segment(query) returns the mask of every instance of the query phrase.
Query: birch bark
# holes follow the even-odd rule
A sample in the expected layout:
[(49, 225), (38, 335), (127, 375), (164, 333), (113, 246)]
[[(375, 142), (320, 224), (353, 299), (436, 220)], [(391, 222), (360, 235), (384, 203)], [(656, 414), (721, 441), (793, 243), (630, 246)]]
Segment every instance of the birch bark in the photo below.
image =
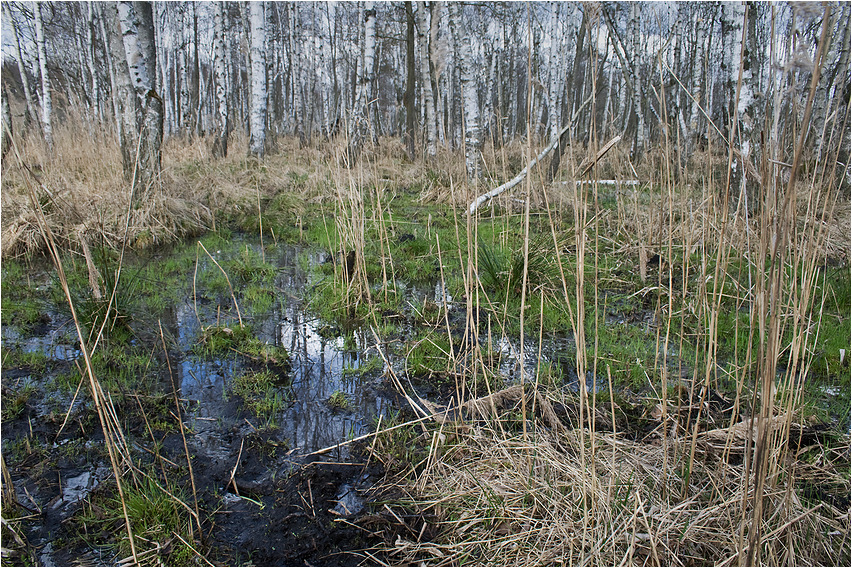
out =
[(412, 5), (409, 1), (405, 4), (406, 18), (406, 81), (403, 102), (406, 117), (404, 139), (409, 159), (413, 160), (415, 156), (415, 127), (416, 123), (415, 116), (415, 84), (416, 80), (415, 65), (415, 30), (414, 13)]
[(462, 6), (458, 3), (449, 3), (450, 15), (450, 22), (459, 56), (464, 116), (464, 137), (466, 170), (469, 182), (473, 184), (477, 184), (481, 171), (480, 160), (481, 140), (480, 112), (477, 93), (476, 79), (473, 66), (473, 58), (469, 26), (466, 26)]
[(191, 133), (191, 108), (189, 58), (188, 54), (189, 48), (189, 43), (187, 33), (191, 25), (189, 14), (190, 7), (188, 3), (184, 3), (180, 8), (180, 27), (178, 53), (179, 79), (179, 109), (178, 126), (182, 136), (188, 137)]
[(265, 37), (265, 2), (249, 2), (251, 37), (251, 100), (250, 123), (250, 142), (249, 153), (255, 156), (263, 158), (265, 151), (267, 103)]
[(13, 128), (9, 103), (9, 98), (8, 91), (4, 85), (3, 90), (2, 103), (2, 125), (0, 125), (0, 138), (2, 138), (2, 143), (0, 143), (0, 147), (2, 147), (2, 153), (0, 153), (0, 157), (4, 158), (8, 151), (11, 145), (11, 137), (13, 133)]
[(41, 77), (42, 125), (44, 138), (51, 150), (53, 146), (52, 123), (52, 102), (51, 85), (47, 67), (47, 58), (43, 25), (42, 11), (45, 5), (40, 2), (36, 3), (34, 12), (37, 49), (38, 53), (39, 67)]
[(215, 75), (217, 111), (216, 116), (216, 135), (213, 146), (213, 156), (227, 157), (229, 131), (227, 81), (225, 46), (225, 10), (223, 2), (215, 2), (214, 9), (214, 71)]
[(353, 111), (350, 116), (348, 128), (349, 132), (348, 153), (351, 165), (357, 160), (363, 145), (367, 132), (372, 130), (370, 119), (371, 113), (369, 107), (371, 96), (370, 88), (372, 84), (376, 41), (375, 43), (376, 12), (373, 1), (366, 1), (363, 6), (363, 42), (361, 52), (361, 69), (358, 75), (358, 83)]
[(8, 19), (12, 26), (15, 43), (15, 57), (20, 76), (25, 99), (25, 124), (34, 124), (38, 122), (35, 112), (35, 104), (33, 98), (29, 80), (29, 74), (24, 61), (20, 44), (20, 29), (15, 17), (12, 13), (7, 2), (2, 2), (2, 9), (3, 16)]
[(103, 114), (101, 100), (101, 92), (98, 74), (98, 69), (95, 52), (95, 38), (96, 16), (92, 1), (87, 1), (87, 21), (85, 25), (86, 35), (86, 59), (91, 77), (91, 96), (93, 101), (95, 116), (99, 122), (103, 120)]
[(435, 111), (430, 68), (430, 52), (427, 40), (428, 25), (427, 20), (427, 11), (425, 2), (416, 2), (416, 18), (420, 55), (421, 90), (422, 94), (421, 99), (424, 108), (425, 154), (427, 159), (434, 158), (437, 152), (437, 141)]
[(632, 88), (632, 102), (636, 125), (633, 150), (634, 157), (638, 157), (644, 149), (646, 140), (645, 131), (646, 125), (642, 100), (640, 70), (641, 61), (640, 46), (641, 25), (640, 14), (640, 7), (638, 1), (630, 4), (631, 12), (629, 27), (631, 40), (630, 69)]
[(158, 178), (161, 165), (161, 147), (163, 132), (163, 101), (157, 93), (156, 74), (156, 48), (154, 30), (152, 2), (119, 2), (117, 6), (118, 16), (132, 91), (132, 100), (126, 104), (135, 111), (136, 128), (131, 136), (125, 137), (125, 143), (138, 141), (138, 147), (127, 149), (130, 155), (138, 156), (135, 166), (136, 174), (132, 190), (133, 204), (137, 206), (142, 202)]

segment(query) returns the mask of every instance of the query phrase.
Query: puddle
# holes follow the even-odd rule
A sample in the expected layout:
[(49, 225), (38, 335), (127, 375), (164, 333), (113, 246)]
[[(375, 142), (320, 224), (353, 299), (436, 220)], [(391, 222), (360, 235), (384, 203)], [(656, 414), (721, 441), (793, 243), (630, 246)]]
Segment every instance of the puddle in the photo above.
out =
[(53, 360), (60, 361), (73, 361), (82, 355), (80, 351), (69, 339), (71, 332), (75, 333), (72, 327), (67, 325), (51, 330), (45, 336), (23, 337), (15, 327), (4, 325), (2, 330), (3, 344), (3, 349), (16, 349), (26, 353), (40, 353)]

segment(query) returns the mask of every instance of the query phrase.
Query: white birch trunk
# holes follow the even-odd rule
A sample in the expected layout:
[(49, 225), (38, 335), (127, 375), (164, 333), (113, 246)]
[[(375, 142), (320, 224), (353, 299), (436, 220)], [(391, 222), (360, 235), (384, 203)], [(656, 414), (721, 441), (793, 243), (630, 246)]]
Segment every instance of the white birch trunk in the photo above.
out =
[(447, 64), (446, 59), (446, 52), (441, 53), (438, 38), (439, 27), (445, 2), (437, 0), (430, 3), (429, 34), (429, 52), (431, 83), (437, 91), (433, 90), (433, 103), (435, 107), (437, 142), (445, 144), (449, 135), (449, 129), (447, 122), (451, 122), (451, 118), (448, 118), (448, 107), (454, 83), (450, 74), (445, 72)]
[(26, 123), (37, 123), (38, 120), (35, 114), (35, 106), (28, 76), (29, 76), (23, 57), (20, 44), (20, 31), (16, 20), (9, 7), (8, 3), (2, 2), (2, 14), (11, 24), (15, 42), (15, 51), (14, 53), (22, 84), (26, 104), (25, 117)]
[(163, 131), (163, 101), (157, 93), (156, 74), (156, 48), (154, 32), (153, 9), (151, 2), (119, 2), (117, 8), (128, 70), (134, 99), (127, 106), (135, 109), (136, 129), (132, 134), (132, 140), (139, 145), (130, 150), (131, 155), (138, 155), (136, 166), (137, 173), (132, 191), (135, 206), (144, 199), (146, 194), (156, 182), (160, 172), (161, 160), (161, 147)]
[(2, 152), (0, 156), (5, 157), (11, 145), (11, 137), (13, 133), (13, 128), (9, 103), (9, 98), (7, 89), (4, 86), (2, 97), (2, 124), (0, 124), (0, 138), (2, 138), (2, 143), (0, 143), (0, 147), (2, 147)]
[(216, 86), (216, 98), (217, 108), (215, 124), (216, 134), (213, 147), (214, 156), (223, 157), (227, 156), (229, 132), (227, 82), (225, 43), (225, 10), (223, 2), (214, 2), (214, 70)]
[(645, 145), (645, 118), (642, 103), (641, 83), (640, 74), (641, 57), (640, 52), (640, 36), (641, 32), (640, 17), (640, 7), (638, 2), (632, 2), (631, 7), (630, 29), (631, 43), (630, 68), (632, 87), (633, 87), (632, 98), (633, 109), (636, 121), (636, 135), (635, 139), (634, 154), (641, 153)]
[(190, 82), (189, 59), (188, 52), (190, 48), (190, 43), (187, 39), (187, 35), (191, 28), (191, 23), (188, 12), (190, 8), (189, 3), (185, 3), (179, 7), (180, 13), (181, 30), (179, 35), (180, 41), (178, 52), (179, 90), (179, 104), (178, 127), (182, 136), (188, 137), (191, 133), (191, 103)]
[(476, 184), (480, 176), (481, 170), (480, 164), (481, 136), (480, 113), (477, 91), (477, 83), (474, 71), (473, 58), (469, 26), (465, 25), (463, 7), (458, 3), (450, 3), (450, 25), (453, 30), (460, 67), (461, 83), (461, 93), (463, 101), (465, 161), (469, 183)]
[(249, 2), (251, 37), (251, 100), (250, 123), (250, 154), (262, 158), (265, 152), (267, 106), (265, 36), (265, 2)]
[(86, 30), (86, 59), (91, 77), (91, 83), (92, 97), (95, 115), (98, 121), (103, 121), (103, 113), (101, 101), (101, 91), (98, 74), (98, 67), (96, 62), (95, 49), (95, 37), (96, 15), (91, 0), (87, 4), (87, 21), (85, 26)]
[(365, 140), (367, 132), (372, 132), (373, 125), (370, 120), (371, 113), (369, 107), (371, 97), (370, 88), (372, 84), (376, 42), (375, 44), (376, 11), (373, 2), (369, 1), (363, 3), (363, 41), (361, 49), (361, 68), (359, 74), (355, 100), (352, 113), (350, 115), (348, 127), (349, 136), (348, 145), (348, 152), (351, 165), (357, 159)]
[(42, 127), (45, 140), (52, 150), (53, 145), (52, 124), (52, 109), (51, 86), (47, 68), (47, 60), (42, 15), (43, 3), (36, 3), (34, 8), (36, 39), (40, 73), (41, 77)]
[(734, 87), (732, 98), (737, 96), (737, 86), (740, 82), (740, 75), (742, 73), (739, 98), (734, 101), (736, 117), (736, 137), (731, 139), (738, 151), (734, 155), (732, 163), (730, 193), (736, 195), (745, 195), (745, 164), (749, 159), (751, 149), (750, 140), (751, 125), (745, 112), (752, 102), (753, 96), (750, 87), (751, 74), (746, 65), (741, 66), (741, 59), (743, 55), (743, 29), (745, 13), (745, 7), (741, 2), (723, 3), (724, 16), (728, 23), (730, 64), (728, 68), (731, 75), (728, 80)]
[(419, 1), (416, 5), (416, 24), (418, 36), (420, 55), (421, 88), (422, 92), (421, 104), (424, 108), (425, 155), (427, 159), (434, 158), (437, 152), (437, 142), (435, 108), (432, 86), (430, 66), (430, 49), (427, 42), (427, 32), (429, 28), (427, 20), (427, 11), (425, 2)]
[(290, 6), (291, 21), (289, 42), (290, 40), (291, 72), (291, 108), (295, 131), (300, 139), (300, 143), (306, 142), (303, 106), (304, 90), (303, 92), (305, 71), (301, 51), (297, 49), (296, 34), (300, 28), (299, 24), (300, 18), (299, 11), (300, 7), (299, 3), (295, 3)]
[(558, 106), (559, 70), (558, 57), (560, 49), (559, 18), (559, 2), (551, 1), (550, 29), (549, 70), (548, 93), (548, 110), (549, 140), (551, 143), (558, 134), (560, 128)]
[(689, 84), (692, 95), (689, 101), (689, 121), (687, 129), (686, 151), (687, 157), (692, 155), (695, 143), (701, 135), (700, 116), (701, 118), (700, 106), (704, 101), (702, 88), (703, 80), (703, 73), (707, 51), (705, 43), (707, 36), (707, 18), (702, 19), (698, 17), (700, 13), (696, 13), (695, 32), (695, 43), (694, 48), (697, 52), (694, 57)]

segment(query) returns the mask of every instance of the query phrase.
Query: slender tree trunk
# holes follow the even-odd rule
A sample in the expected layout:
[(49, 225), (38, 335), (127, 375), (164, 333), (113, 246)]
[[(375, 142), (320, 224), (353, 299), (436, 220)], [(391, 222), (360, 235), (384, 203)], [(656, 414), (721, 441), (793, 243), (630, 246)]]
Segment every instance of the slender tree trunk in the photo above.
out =
[(430, 66), (430, 49), (427, 41), (429, 26), (427, 20), (427, 11), (425, 2), (416, 2), (417, 27), (420, 55), (421, 89), (422, 93), (421, 102), (425, 110), (424, 124), (425, 138), (425, 155), (427, 159), (434, 158), (437, 152), (437, 143), (435, 109), (435, 105), (433, 96)]
[(4, 159), (11, 145), (11, 138), (13, 134), (13, 125), (10, 111), (8, 91), (4, 85), (3, 89), (2, 104), (2, 125), (0, 125), (0, 138), (2, 138), (2, 142), (0, 145), (2, 148), (2, 153), (0, 156)]
[(251, 108), (250, 131), (250, 154), (259, 157), (263, 157), (265, 153), (267, 102), (266, 73), (265, 34), (265, 2), (249, 2), (251, 37)]
[(643, 153), (646, 141), (646, 124), (642, 99), (640, 70), (641, 66), (640, 38), (641, 30), (640, 7), (638, 2), (634, 2), (629, 5), (631, 10), (630, 25), (631, 51), (630, 60), (630, 69), (632, 88), (632, 103), (636, 126), (633, 149), (634, 160)]
[(446, 74), (446, 61), (441, 59), (438, 36), (444, 1), (436, 0), (429, 5), (429, 38), (428, 42), (429, 56), (429, 85), (432, 89), (431, 98), (434, 108), (434, 112), (436, 135), (436, 143), (446, 143), (449, 133), (449, 127), (450, 117), (448, 108), (450, 99), (449, 93), (453, 86), (452, 75)]
[(737, 96), (737, 86), (740, 85), (739, 97), (734, 103), (736, 137), (731, 133), (731, 143), (735, 145), (738, 151), (734, 153), (731, 169), (730, 194), (740, 197), (745, 197), (746, 169), (751, 153), (751, 140), (752, 120), (746, 113), (753, 103), (754, 95), (751, 80), (750, 57), (747, 46), (743, 42), (743, 31), (745, 27), (747, 14), (745, 5), (739, 2), (722, 5), (726, 13), (725, 18), (728, 23), (729, 41), (731, 55), (729, 71), (730, 72), (729, 83), (733, 85), (732, 98)]
[(140, 1), (134, 2), (119, 2), (117, 8), (131, 86), (133, 90), (133, 99), (127, 103), (129, 108), (135, 108), (136, 128), (131, 139), (138, 144), (138, 148), (128, 149), (132, 155), (138, 155), (136, 166), (137, 173), (133, 189), (134, 207), (144, 201), (148, 192), (159, 177), (161, 164), (161, 148), (163, 132), (163, 101), (157, 93), (156, 74), (156, 51), (152, 3)]
[(361, 53), (362, 66), (359, 74), (354, 106), (350, 118), (348, 128), (349, 133), (348, 150), (349, 161), (350, 165), (354, 164), (359, 155), (367, 133), (372, 131), (370, 120), (371, 113), (369, 106), (371, 97), (370, 88), (372, 84), (376, 41), (375, 43), (376, 12), (373, 1), (366, 1), (363, 6), (364, 33)]
[(15, 43), (15, 57), (24, 93), (25, 103), (25, 126), (29, 124), (37, 124), (38, 120), (35, 113), (35, 104), (33, 98), (29, 80), (29, 74), (25, 65), (20, 45), (20, 31), (16, 19), (12, 13), (7, 2), (2, 2), (2, 10), (4, 17), (8, 19), (12, 26)]
[(555, 1), (550, 1), (550, 36), (549, 59), (548, 71), (549, 75), (548, 84), (548, 139), (550, 143), (557, 137), (560, 129), (560, 114), (557, 109), (558, 92), (560, 87), (559, 60), (559, 55), (561, 47), (559, 29), (559, 9), (560, 3)]
[(198, 49), (198, 2), (191, 2), (192, 12), (191, 16), (192, 30), (192, 37), (190, 53), (192, 54), (191, 98), (192, 106), (191, 117), (195, 134), (199, 136), (203, 135), (202, 120), (202, 106), (203, 80)]
[[(586, 9), (581, 6), (582, 14), (581, 22), (577, 35), (570, 83), (567, 88), (569, 96), (567, 105), (572, 114), (581, 107), (582, 99), (585, 67), (584, 62), (586, 56), (585, 49), (585, 38), (588, 27), (588, 17)], [(561, 162), (561, 157), (570, 139), (575, 137), (573, 122), (569, 116), (568, 130), (561, 136), (558, 146), (553, 153), (547, 173), (547, 180), (551, 181), (557, 175)], [(561, 129), (563, 125), (557, 125), (557, 134)]]
[(707, 18), (699, 18), (696, 14), (695, 21), (695, 36), (693, 58), (693, 63), (691, 67), (689, 84), (692, 96), (687, 103), (689, 110), (689, 118), (685, 143), (686, 158), (689, 159), (693, 154), (696, 142), (701, 138), (702, 127), (701, 122), (700, 106), (705, 99), (703, 91), (703, 74), (704, 64), (707, 52), (706, 45), (707, 30), (710, 23)]
[(415, 24), (412, 3), (406, 1), (405, 5), (406, 17), (406, 86), (403, 101), (406, 117), (406, 122), (404, 138), (409, 159), (413, 160), (415, 156), (416, 115), (415, 104), (415, 84), (416, 80), (415, 67)]
[(481, 136), (480, 111), (477, 93), (477, 87), (473, 67), (470, 31), (469, 26), (465, 25), (465, 20), (462, 6), (458, 3), (449, 3), (450, 13), (450, 24), (453, 31), (460, 67), (462, 93), (464, 113), (464, 133), (465, 161), (468, 180), (473, 184), (477, 183), (481, 173), (480, 157), (481, 149)]
[(101, 91), (98, 73), (98, 68), (96, 60), (95, 45), (96, 14), (91, 0), (87, 4), (87, 21), (85, 25), (86, 35), (86, 59), (91, 77), (91, 95), (94, 106), (94, 112), (95, 116), (98, 121), (103, 121), (103, 113), (101, 99)]
[(187, 1), (178, 6), (179, 12), (180, 29), (179, 33), (180, 45), (177, 55), (179, 73), (178, 126), (181, 135), (188, 138), (191, 134), (192, 111), (191, 96), (190, 64), (189, 57), (190, 43), (188, 39), (191, 24), (189, 14), (190, 7)]
[(43, 25), (42, 11), (46, 6), (40, 2), (35, 4), (34, 14), (35, 20), (36, 39), (41, 79), (42, 105), (42, 127), (45, 140), (52, 150), (53, 145), (52, 122), (52, 102), (51, 85), (47, 67), (47, 58)]
[(225, 6), (223, 2), (215, 2), (214, 7), (214, 67), (216, 86), (217, 111), (216, 118), (216, 136), (213, 146), (213, 156), (223, 157), (227, 156), (229, 131), (227, 84), (225, 45)]

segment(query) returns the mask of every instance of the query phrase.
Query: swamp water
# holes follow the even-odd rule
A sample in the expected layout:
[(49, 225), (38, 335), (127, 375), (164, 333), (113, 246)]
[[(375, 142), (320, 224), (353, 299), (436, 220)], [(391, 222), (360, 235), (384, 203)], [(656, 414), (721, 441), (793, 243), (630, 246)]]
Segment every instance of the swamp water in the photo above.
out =
[[(147, 459), (150, 467), (181, 466), (182, 486), (189, 488), (184, 449), (174, 418), (163, 433), (134, 407), (133, 397), (158, 396), (168, 408), (172, 382), (178, 386), (187, 447), (193, 458), (193, 475), (200, 507), (207, 512), (209, 559), (226, 563), (293, 564), (353, 564), (363, 557), (346, 553), (370, 546), (364, 531), (343, 522), (365, 512), (370, 487), (381, 478), (382, 470), (340, 443), (375, 430), (377, 418), (398, 418), (405, 405), (385, 380), (387, 359), (396, 374), (405, 380), (405, 339), (416, 325), (412, 301), (430, 302), (464, 314), (464, 305), (455, 305), (438, 282), (415, 287), (399, 284), (406, 298), (395, 337), (379, 348), (369, 327), (340, 328), (320, 320), (306, 310), (306, 299), (325, 278), (315, 268), (332, 260), (327, 252), (286, 245), (267, 246), (263, 252), (255, 240), (239, 237), (209, 253), (225, 269), (241, 255), (262, 255), (275, 269), (271, 308), (253, 312), (231, 273), (241, 312), (237, 314), (229, 293), (208, 291), (198, 274), (216, 274), (218, 266), (202, 253), (180, 285), (191, 291), (174, 301), (166, 301), (154, 322), (139, 318), (147, 329), (130, 340), (131, 345), (147, 347), (151, 364), (162, 367), (149, 392), (130, 383), (123, 386), (132, 393), (118, 412), (135, 459)], [(74, 327), (64, 304), (46, 305), (43, 297), (44, 324), (26, 330), (4, 323), (2, 331), (4, 358), (10, 353), (36, 353), (44, 362), (38, 365), (3, 366), (3, 402), (26, 393), (22, 411), (8, 419), (4, 411), (2, 446), (18, 501), (26, 513), (22, 525), (32, 559), (44, 565), (75, 563), (112, 564), (119, 560), (114, 550), (102, 545), (75, 518), (100, 487), (114, 487), (99, 423), (91, 408), (87, 382), (60, 389), (60, 377), (75, 376), (82, 359)], [(257, 362), (230, 349), (208, 354), (203, 348), (205, 329), (237, 329), (240, 317), (259, 343), (286, 349), (287, 363), (270, 367), (277, 378), (273, 389), (279, 403), (261, 417), (250, 411), (234, 391), (235, 379), (258, 368)], [(518, 345), (505, 339), (494, 343), (500, 355), (500, 372), (508, 383), (519, 377)], [(525, 375), (534, 376), (538, 346), (528, 341), (523, 364)], [(544, 353), (569, 350), (571, 339), (551, 340)], [(46, 289), (50, 276), (30, 276)], [(128, 263), (123, 278), (134, 279), (132, 263)], [(577, 389), (576, 375), (569, 377), (566, 388)], [(162, 341), (168, 345), (168, 362), (162, 355)], [(167, 259), (154, 257), (141, 262), (160, 263)], [(116, 523), (111, 528), (117, 535), (125, 529)], [(152, 435), (159, 449), (152, 452)], [(319, 456), (312, 453), (333, 447)]]

